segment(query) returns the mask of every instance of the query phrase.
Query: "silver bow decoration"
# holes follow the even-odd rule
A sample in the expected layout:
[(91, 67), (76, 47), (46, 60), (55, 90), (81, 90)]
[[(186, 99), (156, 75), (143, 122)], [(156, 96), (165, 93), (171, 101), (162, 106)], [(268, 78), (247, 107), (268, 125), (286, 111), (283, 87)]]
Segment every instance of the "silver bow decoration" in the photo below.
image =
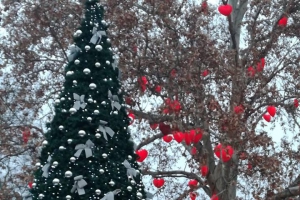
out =
[(87, 182), (84, 180), (82, 175), (81, 175), (74, 177), (74, 180), (75, 182), (71, 190), (71, 193), (74, 193), (76, 190), (79, 195), (83, 195), (85, 194), (85, 190), (82, 188), (87, 185)]
[(121, 109), (121, 105), (119, 103), (119, 99), (117, 95), (112, 95), (111, 91), (109, 89), (108, 92), (108, 98), (111, 102), (112, 109), (113, 111), (114, 107), (119, 110)]
[(137, 171), (133, 168), (132, 168), (130, 164), (126, 159), (123, 163), (123, 164), (127, 169), (127, 174), (128, 178), (131, 178), (136, 177), (137, 173)]
[(75, 150), (77, 150), (77, 152), (73, 155), (77, 157), (79, 157), (80, 156), (82, 151), (85, 150), (86, 159), (87, 158), (88, 158), (92, 156), (92, 152), (91, 148), (93, 148), (95, 146), (93, 142), (91, 140), (87, 140), (86, 143), (87, 144), (80, 144), (76, 145)]
[(81, 50), (78, 46), (74, 45), (73, 44), (70, 48), (70, 55), (68, 57), (68, 61), (70, 62), (74, 60), (77, 55)]
[(102, 36), (106, 36), (106, 32), (104, 31), (97, 31), (97, 28), (95, 27), (93, 27), (92, 33), (93, 35), (90, 41), (90, 43), (96, 44), (95, 45), (100, 43)]
[(42, 176), (47, 178), (48, 176), (50, 166), (51, 158), (52, 160), (51, 156), (48, 156), (47, 163), (43, 166), (42, 170), (43, 172)]
[(115, 132), (109, 127), (105, 126), (108, 122), (101, 120), (100, 121), (99, 130), (102, 132), (105, 139), (108, 140), (107, 135), (108, 133), (112, 138)]
[(114, 190), (113, 192), (109, 192), (105, 194), (105, 196), (101, 199), (99, 200), (114, 200), (114, 196), (122, 191), (119, 189)]
[(73, 108), (76, 108), (74, 109), (79, 110), (80, 108), (84, 109), (86, 107), (87, 103), (84, 102), (84, 99), (85, 95), (83, 95), (79, 96), (78, 94), (74, 93), (73, 92), (73, 96), (75, 101)]

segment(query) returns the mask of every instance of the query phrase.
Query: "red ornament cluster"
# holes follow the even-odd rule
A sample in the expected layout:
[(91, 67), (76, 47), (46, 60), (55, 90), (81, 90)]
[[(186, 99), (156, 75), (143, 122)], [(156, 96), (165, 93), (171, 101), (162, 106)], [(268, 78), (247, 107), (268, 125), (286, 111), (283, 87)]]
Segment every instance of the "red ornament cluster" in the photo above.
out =
[(138, 79), (138, 82), (140, 86), (141, 91), (144, 92), (145, 92), (146, 88), (147, 90), (148, 81), (146, 76), (142, 76), (142, 77)]
[(170, 98), (166, 98), (165, 101), (166, 107), (163, 111), (164, 114), (169, 114), (174, 113), (178, 114), (180, 111), (182, 107), (181, 106), (180, 102), (177, 100), (173, 100), (173, 102)]
[(267, 108), (267, 112), (270, 114), (264, 114), (263, 117), (267, 122), (270, 122), (271, 121), (271, 117), (274, 117), (276, 113), (276, 107), (272, 106), (268, 106)]
[(31, 134), (30, 129), (29, 128), (25, 128), (24, 132), (23, 130), (22, 132), (22, 136), (24, 144), (27, 144), (30, 136)]

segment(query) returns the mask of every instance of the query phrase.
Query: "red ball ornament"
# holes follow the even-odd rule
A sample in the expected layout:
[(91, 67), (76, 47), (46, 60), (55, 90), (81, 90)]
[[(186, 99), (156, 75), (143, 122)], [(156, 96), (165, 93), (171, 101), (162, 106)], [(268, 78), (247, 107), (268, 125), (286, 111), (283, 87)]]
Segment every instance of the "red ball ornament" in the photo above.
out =
[(245, 111), (244, 110), (243, 106), (239, 105), (240, 106), (235, 106), (234, 108), (234, 112), (237, 114), (241, 114)]
[(190, 134), (191, 133), (187, 132), (185, 134), (184, 132), (184, 137), (186, 145), (191, 145), (192, 140), (191, 139)]
[(278, 25), (283, 27), (287, 26), (288, 18), (285, 16), (284, 16), (278, 21)]
[(163, 135), (168, 135), (172, 133), (171, 130), (171, 129), (170, 125), (164, 123), (160, 123), (159, 126), (159, 128)]
[(207, 69), (202, 72), (202, 76), (205, 77), (209, 74), (209, 71)]
[(267, 108), (267, 112), (273, 117), (275, 116), (276, 112), (276, 107), (272, 106), (268, 106)]
[(33, 186), (33, 184), (34, 183), (30, 182), (29, 181), (28, 186), (31, 190)]
[(150, 124), (150, 128), (153, 130), (154, 130), (158, 127), (158, 123), (153, 123), (155, 124)]
[(179, 143), (181, 143), (183, 141), (184, 137), (185, 137), (183, 133), (181, 132), (176, 131), (176, 132), (173, 133), (174, 140), (175, 140)]
[(299, 105), (299, 101), (296, 99), (294, 99), (294, 106), (297, 108)]
[(267, 122), (270, 122), (271, 120), (271, 116), (268, 114), (264, 114), (263, 117)]
[(172, 101), (169, 105), (170, 105), (170, 109), (176, 112), (179, 112), (181, 109), (181, 105), (179, 101), (177, 100)]
[(164, 184), (165, 183), (164, 179), (160, 178), (155, 178), (153, 181), (154, 186), (158, 188), (161, 188)]
[(129, 97), (125, 97), (125, 103), (128, 105), (133, 105), (133, 100)]
[(221, 152), (222, 144), (221, 143), (217, 145), (214, 149), (215, 154), (219, 159), (221, 156)]
[(228, 145), (226, 148), (222, 148), (221, 154), (222, 152), (222, 160), (223, 162), (227, 162), (231, 159), (234, 152), (233, 148), (232, 147)]
[(167, 136), (163, 136), (163, 140), (168, 143), (172, 141), (173, 137), (170, 135), (165, 135)]
[(162, 89), (161, 86), (158, 85), (154, 87), (156, 88), (154, 89), (156, 93), (160, 93)]
[(197, 148), (196, 147), (192, 147), (191, 151), (191, 155), (196, 155), (197, 151)]
[(231, 13), (233, 9), (231, 5), (229, 4), (225, 5), (220, 5), (218, 8), (219, 12), (223, 15), (225, 16), (229, 16)]
[(202, 166), (201, 167), (201, 172), (202, 176), (206, 177), (209, 171), (208, 166), (206, 165)]
[(194, 179), (193, 179), (188, 182), (188, 186), (192, 188), (197, 186), (198, 185), (198, 181)]
[(194, 192), (190, 192), (189, 195), (191, 200), (196, 200), (197, 194)]
[(148, 155), (148, 151), (144, 149), (140, 149), (142, 150), (137, 150), (136, 153), (138, 155), (137, 162), (143, 162), (146, 158)]
[(145, 92), (147, 88), (147, 86), (145, 85), (140, 85), (140, 90), (143, 92)]
[(254, 77), (255, 75), (255, 70), (251, 65), (248, 69), (248, 74), (250, 77)]
[(170, 98), (166, 98), (164, 101), (166, 105), (170, 105), (171, 101), (171, 99)]

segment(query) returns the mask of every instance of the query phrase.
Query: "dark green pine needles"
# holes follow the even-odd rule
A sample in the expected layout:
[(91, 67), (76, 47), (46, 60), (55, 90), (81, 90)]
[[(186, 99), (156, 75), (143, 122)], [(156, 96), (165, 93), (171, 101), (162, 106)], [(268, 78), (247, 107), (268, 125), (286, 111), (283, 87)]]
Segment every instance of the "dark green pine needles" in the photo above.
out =
[(75, 45), (73, 45), (69, 57), (69, 62), (65, 69), (65, 82), (59, 97), (55, 102), (55, 114), (52, 122), (48, 124), (48, 131), (45, 135), (46, 140), (44, 141), (39, 164), (35, 176), (32, 192), (32, 199), (52, 200), (57, 199), (87, 200), (91, 199), (112, 200), (125, 200), (146, 199), (146, 194), (139, 174), (136, 170), (138, 167), (132, 141), (129, 141), (130, 135), (127, 131), (129, 121), (125, 109), (122, 105), (123, 99), (118, 78), (119, 71), (112, 54), (110, 41), (106, 34), (107, 26), (103, 19), (104, 8), (95, 0), (88, 0), (86, 4), (85, 18), (80, 27), (75, 33), (74, 38)]

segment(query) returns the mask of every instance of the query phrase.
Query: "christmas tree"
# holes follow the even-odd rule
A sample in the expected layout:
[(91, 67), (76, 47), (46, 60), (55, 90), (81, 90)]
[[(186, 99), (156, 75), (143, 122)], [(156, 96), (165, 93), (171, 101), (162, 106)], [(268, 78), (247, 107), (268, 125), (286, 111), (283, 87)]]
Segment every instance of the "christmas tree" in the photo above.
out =
[(79, 200), (98, 199), (105, 200), (146, 199), (146, 194), (137, 170), (138, 166), (136, 161), (137, 157), (134, 151), (134, 145), (127, 130), (130, 121), (123, 105), (123, 98), (119, 78), (119, 70), (111, 49), (111, 44), (106, 32), (108, 26), (103, 19), (104, 9), (96, 0), (87, 0), (85, 4), (86, 8), (85, 17), (80, 27), (74, 34), (74, 44), (68, 57), (69, 62), (65, 69), (66, 76), (64, 86), (55, 101), (55, 114), (52, 121), (47, 126), (48, 130), (46, 134), (41, 153), (40, 161), (37, 165), (33, 187), (30, 191), (33, 199), (51, 200), (56, 199), (68, 199)]

